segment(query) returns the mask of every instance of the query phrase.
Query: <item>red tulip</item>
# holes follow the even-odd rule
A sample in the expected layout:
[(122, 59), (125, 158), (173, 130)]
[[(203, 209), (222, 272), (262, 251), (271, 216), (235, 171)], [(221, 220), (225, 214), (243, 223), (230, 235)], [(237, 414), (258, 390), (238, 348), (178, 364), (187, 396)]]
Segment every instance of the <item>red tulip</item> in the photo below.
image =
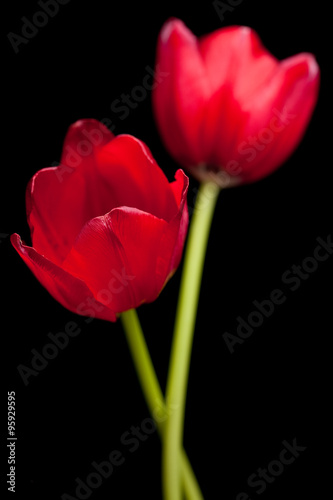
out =
[(247, 27), (229, 27), (220, 29), (198, 40), (180, 20), (172, 19), (165, 24), (160, 33), (157, 50), (157, 68), (169, 75), (153, 90), (153, 104), (157, 123), (166, 147), (178, 162), (201, 180), (214, 179), (222, 185), (252, 182), (268, 175), (284, 162), (300, 142), (312, 114), (317, 98), (319, 83), (319, 68), (312, 54), (304, 53), (279, 61), (264, 48), (255, 32)]
[(40, 282), (56, 300), (73, 312), (112, 321), (116, 321), (116, 314), (138, 306), (142, 303), (154, 301), (179, 264), (188, 225), (188, 215), (186, 199), (188, 180), (182, 170), (177, 171), (174, 182), (170, 184), (156, 163), (146, 145), (134, 137), (127, 135), (114, 136), (100, 123), (95, 120), (80, 120), (70, 127), (65, 140), (60, 166), (42, 169), (35, 174), (28, 185), (26, 195), (27, 218), (30, 228), (33, 247), (25, 246), (17, 234), (12, 234), (11, 241), (16, 250)]

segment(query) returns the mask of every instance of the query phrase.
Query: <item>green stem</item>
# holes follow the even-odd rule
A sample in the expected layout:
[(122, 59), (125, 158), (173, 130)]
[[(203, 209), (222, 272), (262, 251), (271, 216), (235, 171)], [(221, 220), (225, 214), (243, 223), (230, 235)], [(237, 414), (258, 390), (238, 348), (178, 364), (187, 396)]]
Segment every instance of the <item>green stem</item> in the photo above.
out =
[[(121, 314), (120, 316), (127, 339), (129, 347), (149, 410), (155, 421), (163, 443), (164, 441), (164, 431), (169, 412), (165, 404), (164, 399), (150, 356), (136, 311), (132, 309)], [(187, 456), (182, 448), (180, 454), (180, 460), (181, 474), (185, 495), (188, 500), (203, 500), (203, 497)]]
[(170, 362), (166, 393), (166, 405), (176, 409), (169, 416), (165, 426), (162, 457), (164, 500), (181, 500), (180, 463), (180, 452), (182, 448), (186, 395), (188, 377), (193, 338), (200, 288), (205, 256), (210, 228), (216, 203), (220, 189), (215, 183), (202, 183), (196, 199), (196, 204), (190, 226), (181, 283)]

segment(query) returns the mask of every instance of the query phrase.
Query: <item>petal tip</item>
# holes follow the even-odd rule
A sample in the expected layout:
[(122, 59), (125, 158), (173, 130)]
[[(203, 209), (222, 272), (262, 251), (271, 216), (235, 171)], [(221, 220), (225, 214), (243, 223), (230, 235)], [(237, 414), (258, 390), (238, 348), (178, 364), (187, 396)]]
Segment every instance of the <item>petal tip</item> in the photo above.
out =
[(310, 54), (308, 54), (308, 72), (309, 78), (313, 80), (319, 77), (320, 73), (320, 69), (318, 64), (314, 55)]
[(167, 44), (173, 36), (177, 36), (183, 39), (187, 39), (187, 40), (192, 42), (197, 39), (195, 36), (180, 19), (176, 18), (170, 18), (162, 27), (160, 34), (160, 39), (163, 44)]
[(22, 240), (20, 236), (16, 233), (14, 233), (10, 235), (10, 241), (14, 248), (21, 247), (22, 245)]
[(175, 173), (174, 177), (176, 181), (177, 180), (183, 180), (184, 186), (184, 190), (188, 188), (189, 184), (189, 178), (185, 173), (183, 169), (178, 169)]
[(64, 151), (67, 147), (71, 147), (80, 155), (87, 156), (92, 152), (94, 148), (103, 146), (112, 140), (116, 136), (101, 122), (92, 118), (81, 119), (71, 124), (68, 129), (65, 140)]

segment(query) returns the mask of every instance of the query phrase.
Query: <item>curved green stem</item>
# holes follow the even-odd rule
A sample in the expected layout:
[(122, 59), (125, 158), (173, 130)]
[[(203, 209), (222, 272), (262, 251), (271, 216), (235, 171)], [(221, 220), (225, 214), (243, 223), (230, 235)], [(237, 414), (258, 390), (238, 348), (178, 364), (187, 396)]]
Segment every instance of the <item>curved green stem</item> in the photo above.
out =
[(177, 311), (166, 392), (166, 405), (176, 409), (169, 416), (165, 426), (162, 456), (163, 478), (163, 488), (165, 500), (181, 500), (180, 463), (180, 455), (182, 447), (187, 384), (195, 323), (202, 275), (209, 233), (215, 207), (220, 189), (215, 183), (202, 183), (196, 199), (196, 204), (191, 222), (186, 250)]
[[(150, 356), (136, 311), (132, 309), (121, 314), (120, 316), (127, 339), (129, 347), (149, 410), (155, 421), (162, 440), (162, 445), (164, 442), (164, 432), (165, 426), (170, 410), (166, 407), (163, 394), (160, 387)], [(181, 474), (185, 495), (188, 500), (203, 500), (203, 497), (187, 456), (184, 450), (180, 450), (180, 460)]]

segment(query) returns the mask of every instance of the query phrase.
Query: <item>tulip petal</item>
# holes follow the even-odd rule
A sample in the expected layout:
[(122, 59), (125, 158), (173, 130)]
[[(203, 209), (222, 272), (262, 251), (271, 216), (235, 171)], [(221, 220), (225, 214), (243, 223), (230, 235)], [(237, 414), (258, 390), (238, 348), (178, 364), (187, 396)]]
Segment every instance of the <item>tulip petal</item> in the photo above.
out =
[(125, 206), (133, 207), (168, 221), (172, 219), (177, 211), (177, 207), (168, 181), (164, 173), (158, 166), (149, 149), (144, 143), (132, 136), (124, 134), (116, 137), (98, 152), (96, 158), (96, 168), (103, 181), (100, 189), (105, 191), (104, 196), (109, 198), (109, 208), (105, 212), (109, 212), (112, 208)]
[(188, 179), (182, 171), (177, 171), (175, 183), (182, 186), (182, 195), (177, 213), (169, 223), (151, 214), (142, 211), (136, 208), (127, 207), (115, 208), (104, 216), (94, 218), (85, 225), (63, 264), (65, 270), (84, 281), (94, 293), (95, 298), (118, 313), (138, 306), (144, 302), (150, 302), (156, 299), (166, 282), (179, 264), (186, 234), (188, 220), (187, 215), (186, 198)]
[(244, 26), (234, 26), (226, 28), (222, 28), (210, 34), (199, 39), (199, 49), (205, 64), (208, 77), (212, 90), (212, 94), (219, 91), (223, 87), (231, 88), (236, 100), (242, 102), (246, 102), (251, 96), (255, 92), (262, 87), (276, 69), (278, 65), (277, 59), (262, 45), (261, 41), (255, 31), (248, 27)]
[(114, 209), (108, 214), (93, 219), (85, 225), (63, 264), (64, 269), (87, 283), (97, 299), (115, 311), (119, 312), (138, 307), (141, 303), (157, 297), (155, 279), (155, 270), (157, 255), (157, 250), (166, 222), (151, 215), (133, 208), (124, 207), (120, 209)]
[(109, 309), (102, 304), (96, 301), (91, 291), (84, 282), (68, 273), (46, 258), (38, 253), (35, 249), (23, 244), (19, 235), (15, 233), (11, 237), (11, 242), (15, 249), (38, 280), (58, 302), (71, 311), (77, 314), (85, 315), (114, 322), (116, 318), (115, 312)]
[(200, 140), (201, 126), (206, 104), (210, 94), (210, 90), (203, 61), (199, 52), (197, 39), (180, 20), (172, 20), (165, 23), (159, 38), (157, 50), (157, 70), (168, 75), (161, 83), (157, 83), (153, 93), (154, 108), (156, 119), (166, 146), (175, 157), (182, 165), (191, 166), (202, 161), (202, 152), (200, 146)]
[(212, 94), (206, 112), (202, 137), (202, 146), (205, 152), (206, 162), (210, 165), (221, 165), (226, 166), (228, 162), (236, 159), (234, 154), (235, 148), (240, 142), (240, 134), (246, 122), (246, 115), (243, 108), (252, 95), (262, 89), (277, 67), (278, 62), (263, 46), (256, 33), (248, 27), (233, 26), (228, 28), (223, 28), (211, 34), (200, 39), (200, 52), (205, 63), (207, 73), (212, 89)]
[(102, 198), (98, 190), (99, 180), (95, 174), (95, 152), (114, 137), (109, 130), (96, 120), (80, 120), (69, 128), (64, 144), (61, 162), (58, 167), (45, 168), (37, 172), (28, 184), (26, 192), (26, 206), (28, 222), (30, 227), (33, 246), (37, 251), (59, 265), (67, 254), (82, 226), (92, 217), (103, 214), (110, 210), (109, 199)]
[[(251, 141), (252, 152), (245, 155), (246, 160), (239, 154), (237, 159), (242, 161), (242, 171), (241, 176), (243, 182), (252, 182), (266, 176), (283, 163), (296, 148), (303, 136), (310, 119), (317, 100), (319, 85), (319, 68), (312, 54), (300, 54), (281, 62), (271, 80), (267, 83), (264, 91), (250, 101), (245, 111), (248, 118), (247, 122), (242, 131), (244, 144), (248, 146)], [(243, 146), (241, 150), (243, 154), (245, 150)]]

